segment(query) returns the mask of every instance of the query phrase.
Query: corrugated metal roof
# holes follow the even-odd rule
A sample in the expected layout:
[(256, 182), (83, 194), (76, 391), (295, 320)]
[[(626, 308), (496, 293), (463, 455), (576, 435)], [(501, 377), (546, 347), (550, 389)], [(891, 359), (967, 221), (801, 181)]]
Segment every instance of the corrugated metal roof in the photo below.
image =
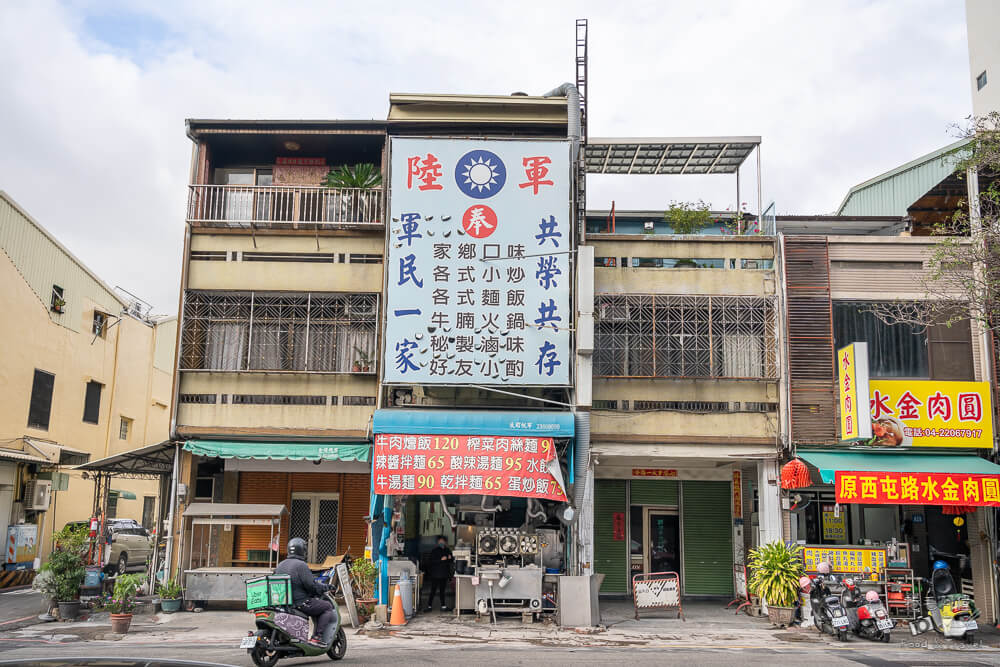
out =
[(47, 464), (51, 463), (46, 458), (38, 456), (34, 456), (21, 451), (4, 449), (0, 449), (0, 459), (15, 460), (36, 463)]
[(959, 159), (956, 151), (968, 143), (969, 139), (963, 139), (895, 168), (885, 173), (863, 182), (851, 188), (836, 211), (836, 215), (847, 216), (906, 216), (908, 208), (929, 190), (953, 172)]
[[(0, 190), (0, 246), (39, 299), (53, 321), (77, 332), (84, 319), (82, 311), (84, 299), (89, 299), (111, 314), (117, 314), (128, 304), (35, 220), (6, 193)], [(53, 284), (64, 289), (66, 305), (61, 315), (49, 310)]]

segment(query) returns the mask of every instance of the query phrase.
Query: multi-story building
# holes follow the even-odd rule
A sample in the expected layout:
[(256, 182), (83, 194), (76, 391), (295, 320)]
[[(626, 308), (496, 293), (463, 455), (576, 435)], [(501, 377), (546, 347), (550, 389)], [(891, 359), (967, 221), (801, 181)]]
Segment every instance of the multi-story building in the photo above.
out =
[[(360, 555), (365, 546), (369, 491), (369, 426), (377, 398), (380, 295), (383, 281), (384, 195), (378, 182), (384, 160), (385, 122), (220, 121), (190, 120), (186, 126), (193, 146), (183, 260), (179, 344), (172, 434), (185, 448), (180, 477), (187, 487), (180, 510), (192, 501), (277, 504), (289, 508), (278, 533), (282, 552), (289, 533), (308, 538), (311, 561), (348, 550)], [(251, 566), (268, 562), (271, 546), (267, 528), (238, 526), (228, 531), (219, 526), (211, 535), (184, 536), (177, 552), (194, 554), (192, 565)], [(376, 179), (355, 188), (325, 186), (328, 173), (342, 166), (369, 165)], [(202, 538), (210, 539), (214, 549), (199, 552)]]
[[(70, 521), (84, 520), (95, 514), (94, 484), (71, 466), (167, 439), (176, 319), (149, 317), (147, 309), (123, 292), (106, 285), (12, 199), (0, 191), (0, 237), (4, 316), (0, 331), (4, 353), (0, 371), (0, 393), (3, 397), (0, 415), (0, 527), (24, 523), (38, 525), (38, 556), (44, 558), (51, 549), (51, 535)], [(154, 529), (158, 491), (155, 483), (122, 478), (111, 487), (107, 509), (108, 517), (132, 518)], [(49, 496), (39, 488), (51, 488)]]
[(1000, 111), (1000, 41), (995, 37), (1000, 29), (1000, 6), (990, 0), (965, 0), (970, 72), (969, 72), (974, 116), (983, 116), (991, 112)]

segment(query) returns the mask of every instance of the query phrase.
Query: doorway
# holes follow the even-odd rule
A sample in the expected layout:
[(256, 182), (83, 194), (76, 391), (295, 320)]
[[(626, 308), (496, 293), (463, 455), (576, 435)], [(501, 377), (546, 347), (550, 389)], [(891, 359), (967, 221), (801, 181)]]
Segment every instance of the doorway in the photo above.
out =
[(320, 563), (328, 556), (336, 555), (338, 542), (339, 493), (300, 493), (292, 493), (290, 517), (290, 538), (301, 537), (307, 541), (307, 562)]
[(646, 573), (659, 572), (675, 572), (680, 574), (681, 565), (680, 550), (680, 525), (678, 511), (672, 510), (644, 507), (644, 569)]

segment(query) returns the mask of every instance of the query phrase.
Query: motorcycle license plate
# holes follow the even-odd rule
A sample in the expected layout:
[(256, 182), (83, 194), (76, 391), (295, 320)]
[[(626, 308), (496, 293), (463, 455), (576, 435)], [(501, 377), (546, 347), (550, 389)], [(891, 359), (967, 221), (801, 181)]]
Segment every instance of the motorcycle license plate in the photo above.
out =
[(832, 623), (833, 627), (837, 628), (849, 625), (849, 619), (845, 616), (841, 616), (839, 617), (832, 617)]
[(876, 620), (876, 626), (879, 631), (890, 630), (893, 628), (893, 622), (888, 619), (883, 620)]
[(240, 649), (252, 649), (256, 644), (258, 638), (254, 635), (248, 636), (242, 638), (240, 645)]
[(970, 620), (965, 622), (966, 630), (969, 631), (976, 630), (978, 629), (978, 625), (976, 621), (974, 620)]

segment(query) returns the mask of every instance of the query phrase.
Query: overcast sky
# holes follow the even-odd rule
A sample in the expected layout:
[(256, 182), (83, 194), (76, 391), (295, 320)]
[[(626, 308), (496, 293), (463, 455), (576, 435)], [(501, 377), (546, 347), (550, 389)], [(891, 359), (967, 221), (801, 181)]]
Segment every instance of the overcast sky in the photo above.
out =
[[(191, 143), (184, 135), (184, 118), (385, 118), (389, 91), (502, 94), (520, 91), (538, 95), (574, 77), (574, 18), (590, 18), (590, 136), (761, 135), (763, 140), (763, 200), (776, 202), (779, 213), (830, 213), (851, 186), (953, 141), (949, 125), (971, 113), (964, 5), (960, 0), (855, 1), (796, 1), (514, 2), (274, 2), (193, 0), (59, 3), (40, 0), (0, 1), (0, 186), (110, 284), (122, 286), (153, 303), (156, 312), (175, 313)], [(663, 208), (672, 200), (706, 199), (719, 211), (736, 204), (732, 178), (604, 178), (589, 185), (589, 208)], [(746, 166), (744, 183), (755, 179), (754, 168)], [(742, 198), (756, 210), (755, 192)]]

